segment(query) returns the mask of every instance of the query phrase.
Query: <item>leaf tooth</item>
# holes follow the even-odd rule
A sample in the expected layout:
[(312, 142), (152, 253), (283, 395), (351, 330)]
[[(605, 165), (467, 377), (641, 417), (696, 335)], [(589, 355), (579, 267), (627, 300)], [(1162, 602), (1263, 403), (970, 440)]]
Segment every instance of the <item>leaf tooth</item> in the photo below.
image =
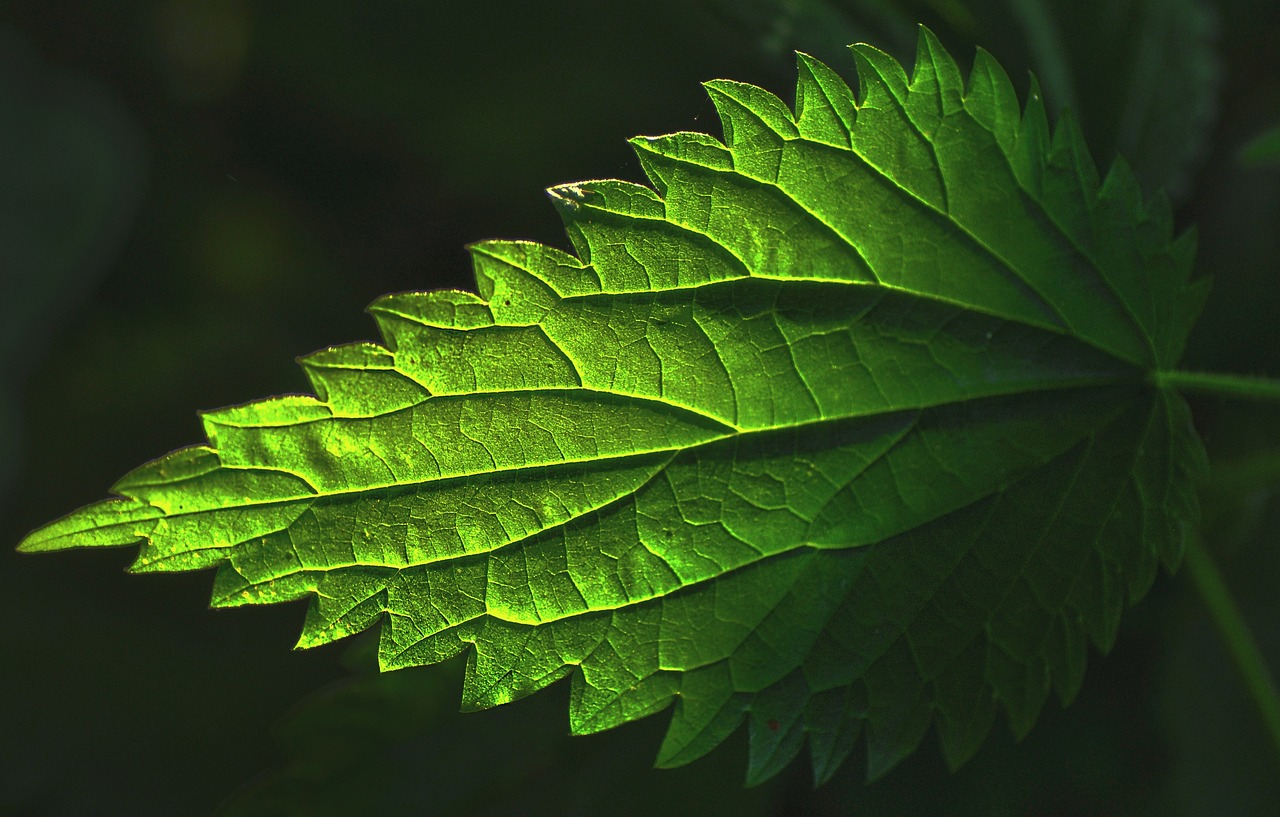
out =
[(1146, 216), (1141, 188), (1130, 164), (1122, 156), (1116, 155), (1104, 179), (1098, 192), (1099, 199), (1115, 208), (1115, 217), (1125, 219), (1125, 223), (1136, 223)]
[(1050, 689), (1050, 679), (1047, 668), (1038, 661), (1024, 662), (1015, 658), (994, 643), (987, 655), (987, 673), (993, 684), (996, 699), (1004, 706), (1014, 736), (1020, 740), (1030, 732), (1048, 697)]
[(425, 388), (395, 369), (395, 355), (381, 346), (365, 342), (327, 348), (301, 358), (299, 362), (319, 398), (329, 404), (335, 415), (351, 417), (370, 417), (395, 411), (419, 403), (430, 395)]
[(751, 786), (759, 785), (778, 773), (792, 761), (804, 744), (805, 732), (804, 707), (797, 702), (807, 702), (810, 690), (801, 672), (797, 671), (755, 695), (749, 707), (748, 728), (749, 751), (746, 785)]
[(1172, 262), (1178, 274), (1178, 279), (1184, 283), (1207, 284), (1209, 280), (1207, 276), (1192, 282), (1191, 277), (1194, 270), (1198, 239), (1198, 229), (1193, 225), (1176, 236), (1170, 246), (1169, 251)]
[(1107, 242), (1110, 246), (1129, 251), (1134, 259), (1130, 265), (1141, 278), (1134, 287), (1144, 297), (1148, 316), (1144, 329), (1158, 346), (1154, 364), (1157, 369), (1173, 368), (1181, 357), (1191, 327), (1199, 315), (1208, 291), (1208, 278), (1191, 285), (1196, 244), (1194, 227), (1170, 240), (1174, 222), (1170, 200), (1162, 189), (1144, 201), (1136, 174), (1122, 157), (1117, 157), (1103, 185), (1100, 204), (1117, 209), (1124, 217), (1106, 218), (1103, 223), (1113, 235), (1125, 228), (1123, 239)]
[(726, 144), (733, 156), (736, 171), (758, 178), (777, 181), (783, 157), (783, 145), (786, 140), (798, 138), (799, 133), (791, 112), (782, 101), (770, 93), (751, 85), (723, 80), (703, 83), (721, 119)]
[[(1152, 267), (1144, 256), (1160, 250), (1159, 246), (1152, 247), (1143, 224), (1147, 212), (1142, 200), (1142, 191), (1130, 165), (1121, 155), (1115, 157), (1098, 193), (1097, 206), (1099, 222), (1110, 224), (1113, 232), (1123, 234), (1123, 241), (1107, 241), (1101, 247), (1100, 267), (1114, 270), (1114, 278), (1124, 274), (1126, 291), (1136, 292), (1143, 297), (1142, 323), (1147, 332), (1151, 332), (1154, 293), (1151, 279)], [(1170, 242), (1167, 230), (1160, 240), (1160, 245)]]
[[(474, 392), (537, 388), (576, 387), (581, 384), (573, 365), (534, 322), (504, 324), (475, 320), (474, 325), (452, 327), (420, 322), (413, 317), (403, 317), (404, 310), (378, 311), (377, 317), (390, 346), (394, 349), (396, 371), (430, 395), (463, 394)], [(398, 404), (388, 401), (385, 413), (421, 402), (423, 397), (406, 386)], [(403, 294), (401, 300), (416, 296), (415, 300), (427, 303), (418, 312), (430, 311), (432, 296), (453, 295), (447, 292)], [(529, 285), (542, 288), (545, 297), (555, 299), (544, 286), (518, 271), (513, 271), (514, 276), (524, 278)], [(512, 300), (513, 296), (504, 298), (500, 310), (522, 309)], [(484, 305), (484, 316), (492, 315), (489, 305)], [(527, 312), (530, 302), (526, 299), (522, 306)]]
[(209, 474), (221, 468), (220, 458), (214, 449), (205, 445), (195, 445), (178, 449), (135, 468), (119, 479), (110, 489), (112, 493), (135, 498), (146, 489), (162, 485), (172, 485)]
[(319, 399), (330, 403), (330, 393), (341, 390), (333, 387), (333, 371), (374, 371), (394, 369), (394, 354), (382, 347), (369, 342), (357, 342), (323, 349), (298, 358), (298, 362), (302, 367)]
[(520, 252), (520, 247), (511, 247), (512, 242), (485, 242), (469, 246), (475, 278), (480, 296), (487, 301), (496, 323), (507, 325), (524, 325), (537, 323), (559, 303), (561, 296), (542, 278), (531, 269), (525, 253)]
[(860, 92), (857, 105), (859, 109), (866, 107), (880, 107), (890, 103), (882, 98), (887, 95), (899, 104), (905, 101), (908, 94), (909, 80), (905, 71), (895, 59), (883, 51), (868, 44), (861, 43), (850, 46), (857, 68)]
[(976, 752), (994, 724), (997, 707), (983, 673), (984, 655), (990, 646), (982, 639), (973, 639), (964, 652), (957, 656), (932, 679), (935, 712), (934, 723), (941, 749), (949, 768), (954, 772)]
[(1037, 199), (1043, 199), (1045, 166), (1050, 144), (1050, 131), (1047, 114), (1038, 80), (1034, 74), (1029, 74), (1030, 88), (1014, 146), (1010, 156), (1019, 184)]
[[(763, 277), (807, 277), (868, 282), (876, 279), (857, 249), (835, 226), (814, 218), (814, 213), (823, 211), (823, 202), (805, 201), (803, 196), (793, 195), (777, 183), (750, 177), (674, 152), (649, 152), (642, 145), (637, 149), (650, 172), (666, 181), (667, 245), (674, 237), (670, 225), (688, 230), (687, 248), (663, 248), (657, 241), (635, 242), (631, 254), (660, 252), (678, 259), (696, 251), (700, 264), (686, 264), (679, 278), (701, 283), (755, 275)], [(792, 154), (791, 175), (813, 169), (812, 158)], [(655, 259), (651, 266), (670, 265), (672, 261)], [(857, 218), (845, 215), (850, 222)]]
[[(740, 261), (716, 243), (716, 239), (680, 222), (693, 219), (687, 214), (680, 221), (669, 215), (667, 207), (650, 188), (619, 182), (599, 182), (581, 190), (566, 192), (570, 196), (561, 207), (561, 215), (582, 257), (588, 260), (598, 276), (604, 292), (615, 294), (633, 292), (647, 293), (692, 287), (718, 280), (744, 277), (747, 272)], [(673, 161), (654, 155), (653, 162)]]
[(1003, 153), (1011, 155), (1017, 142), (1020, 114), (1020, 110), (1016, 92), (1008, 75), (996, 59), (987, 50), (978, 47), (964, 103), (970, 114), (993, 134)]
[(294, 394), (285, 394), (243, 404), (205, 411), (200, 414), (209, 442), (213, 448), (224, 451), (218, 444), (219, 429), (280, 428), (332, 418), (333, 413), (329, 406), (312, 395)]
[(672, 768), (687, 764), (703, 756), (721, 744), (742, 723), (751, 695), (735, 691), (727, 662), (716, 662), (709, 665), (682, 673), (673, 713), (655, 762), (657, 768)]
[(601, 643), (607, 628), (607, 614), (540, 627), (505, 621), (490, 617), (483, 624), (482, 635), (469, 656), (463, 686), (461, 707), (463, 711), (474, 711), (504, 704), (526, 697), (569, 675), (586, 653)]
[(1041, 652), (1049, 669), (1053, 689), (1063, 707), (1073, 701), (1082, 685), (1088, 659), (1087, 632), (1083, 626), (1082, 618), (1074, 609), (1066, 608), (1054, 621)]
[(755, 85), (729, 80), (714, 80), (702, 83), (720, 116), (725, 136), (725, 144), (732, 150), (737, 150), (741, 141), (755, 138), (764, 130), (778, 138), (795, 138), (799, 135), (791, 109), (777, 96)]
[(294, 649), (307, 649), (337, 640), (364, 631), (378, 622), (384, 616), (387, 606), (387, 586), (397, 573), (396, 569), (362, 568), (358, 570), (347, 570), (325, 574), (319, 581), (309, 603), (302, 631)]
[[(1063, 204), (1070, 202), (1083, 212), (1096, 198), (1101, 186), (1097, 165), (1087, 147), (1083, 132), (1074, 113), (1069, 109), (1064, 109), (1059, 116), (1053, 132), (1049, 153), (1049, 166), (1060, 170), (1072, 180), (1070, 198), (1064, 197)], [(1085, 225), (1071, 227), (1086, 235), (1089, 231)]]
[[(577, 257), (552, 247), (528, 241), (492, 240), (479, 242), (467, 247), (474, 257), (478, 255), (526, 273), (544, 284), (560, 298), (600, 293), (599, 277)], [(489, 285), (484, 281), (477, 279), (480, 295), (487, 300), (492, 300), (492, 294), (485, 288)]]
[[(661, 671), (639, 677), (623, 679), (620, 685), (613, 687), (596, 680), (591, 683), (576, 680), (588, 676), (584, 667), (573, 675), (575, 682), (571, 690), (570, 719), (571, 733), (576, 735), (595, 734), (658, 713), (669, 707), (675, 698), (680, 685), (679, 673)], [(618, 655), (614, 660), (622, 661)]]
[[(575, 251), (584, 264), (590, 264), (601, 274), (599, 266), (592, 255), (593, 246), (584, 231), (593, 228), (593, 219), (588, 213), (605, 212), (624, 213), (632, 217), (660, 222), (663, 217), (662, 203), (655, 191), (638, 184), (614, 180), (595, 180), (551, 187), (547, 192), (561, 219)], [(602, 288), (609, 291), (613, 288), (602, 279)]]
[(853, 92), (838, 74), (819, 60), (802, 52), (797, 52), (798, 77), (795, 107), (795, 117), (798, 129), (803, 138), (843, 148), (851, 148), (851, 133), (856, 121), (857, 107)]
[(1081, 573), (1089, 580), (1078, 582), (1067, 607), (1074, 614), (1076, 624), (1096, 647), (1104, 653), (1109, 651), (1116, 633), (1116, 625), (1125, 606), (1125, 586), (1123, 578), (1123, 565), (1131, 556), (1113, 545), (1105, 549), (1094, 548), (1094, 559), (1085, 566), (1088, 573)]
[(182, 550), (174, 550), (171, 542), (166, 541), (162, 547), (156, 543), (163, 538), (167, 540), (171, 535), (162, 532), (164, 520), (159, 520), (151, 537), (143, 541), (134, 562), (127, 569), (127, 573), (134, 574), (197, 570), (217, 566), (228, 558), (232, 547), (219, 547), (205, 546)]
[(720, 141), (709, 135), (695, 132), (682, 132), (656, 137), (638, 137), (629, 141), (646, 175), (665, 200), (673, 180), (672, 168), (682, 165), (692, 164), (725, 172), (733, 171), (732, 154)]
[(883, 653), (863, 677), (867, 690), (867, 719), (865, 725), (868, 783), (880, 778), (916, 749), (927, 732), (932, 719), (932, 712), (927, 703), (928, 685), (921, 676), (904, 639), (898, 639)]
[(916, 61), (910, 83), (910, 107), (912, 117), (922, 129), (930, 133), (935, 132), (942, 119), (963, 109), (964, 84), (959, 68), (949, 53), (944, 49), (931, 30), (921, 24), (919, 30)]
[(397, 331), (387, 331), (384, 318), (399, 319), (402, 323), (392, 325), (402, 331), (405, 323), (454, 329), (464, 329), (493, 325), (493, 319), (487, 303), (475, 293), (456, 290), (437, 290), (429, 292), (404, 292), (385, 295), (375, 300), (367, 309), (379, 324), (391, 352), (396, 351)]
[(417, 623), (408, 616), (398, 612), (393, 608), (381, 628), (378, 651), (378, 665), (381, 672), (444, 662), (455, 657), (469, 648), (479, 638), (478, 634), (483, 624), (483, 617), (465, 620), (459, 623), (428, 634), (423, 634)]
[[(309, 506), (311, 498), (297, 480), (279, 472), (223, 470), (201, 481), (201, 491), (191, 491), (192, 486), (148, 494), (143, 497), (165, 515), (153, 523), (135, 561), (128, 569), (131, 573), (190, 570), (216, 565), (229, 555), (233, 548), (288, 529)], [(252, 505), (237, 505), (246, 496), (255, 496), (259, 503)]]
[(387, 587), (387, 615), (382, 626), (378, 650), (378, 666), (384, 671), (445, 661), (459, 654), (481, 638), (488, 618), (485, 605), (486, 563), (483, 559), (463, 559), (450, 562), (413, 566), (400, 569)]
[(1148, 338), (1157, 337), (1157, 327), (1163, 320), (1157, 315), (1158, 303), (1168, 300), (1156, 295), (1157, 290), (1167, 285), (1164, 266), (1157, 259), (1148, 257), (1168, 243), (1168, 231), (1158, 238), (1159, 247), (1144, 247), (1144, 232), (1149, 232), (1142, 223), (1145, 213), (1140, 187), (1127, 162), (1121, 157), (1116, 157), (1100, 189), (1090, 217), (1100, 235), (1093, 251), (1098, 268), (1110, 271), (1109, 279), (1116, 298), (1125, 306), (1125, 314), (1116, 318), (1135, 322), (1141, 329), (1143, 345), (1148, 345)]
[[(856, 46), (854, 51), (864, 96), (860, 105), (857, 125), (851, 132), (852, 151), (871, 174), (861, 171), (849, 181), (860, 178), (889, 180), (889, 190), (914, 212), (922, 208), (944, 214), (948, 211), (946, 186), (935, 138), (941, 111), (927, 111), (929, 93), (909, 91), (906, 76), (901, 67), (889, 56), (868, 46)], [(920, 228), (901, 226), (902, 235), (917, 235)], [(930, 213), (913, 213), (913, 218), (928, 217)], [(932, 230), (933, 224), (920, 225), (926, 230)]]
[(865, 691), (863, 684), (847, 684), (811, 695), (805, 708), (805, 715), (814, 785), (819, 787), (829, 781), (842, 766), (852, 752), (862, 731), (866, 702), (859, 703), (855, 698), (855, 692)]
[(241, 567), (235, 564), (234, 551), (231, 560), (221, 564), (216, 571), (210, 605), (214, 608), (227, 608), (253, 604), (268, 604), (302, 600), (315, 592), (318, 579), (308, 571), (298, 571), (281, 575), (265, 576), (250, 579), (241, 572)]
[(610, 212), (623, 213), (638, 218), (663, 220), (664, 212), (661, 199), (653, 189), (633, 182), (610, 179), (602, 179), (575, 183), (551, 188), (548, 192), (570, 209), (574, 220), (580, 220), (575, 207), (591, 207)]

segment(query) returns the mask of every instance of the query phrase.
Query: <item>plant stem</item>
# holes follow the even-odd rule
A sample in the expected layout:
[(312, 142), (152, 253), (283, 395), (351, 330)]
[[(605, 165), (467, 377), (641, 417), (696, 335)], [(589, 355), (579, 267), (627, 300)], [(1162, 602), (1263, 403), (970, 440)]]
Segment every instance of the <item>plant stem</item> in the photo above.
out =
[(1186, 550), (1185, 565), (1198, 592), (1204, 602), (1262, 717), (1264, 727), (1269, 734), (1280, 761), (1280, 691), (1236, 602), (1226, 585), (1217, 566), (1198, 537), (1193, 535), (1189, 538)]
[(1206, 372), (1174, 371), (1157, 372), (1155, 376), (1157, 385), (1174, 387), (1184, 391), (1191, 391), (1230, 397), (1250, 399), (1280, 403), (1280, 380), (1254, 376)]

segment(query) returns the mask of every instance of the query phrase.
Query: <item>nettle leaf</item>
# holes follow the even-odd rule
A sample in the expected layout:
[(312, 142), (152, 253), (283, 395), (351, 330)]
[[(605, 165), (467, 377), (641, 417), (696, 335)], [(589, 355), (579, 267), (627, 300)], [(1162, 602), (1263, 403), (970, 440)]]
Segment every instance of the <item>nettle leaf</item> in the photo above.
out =
[(571, 730), (593, 733), (675, 706), (658, 765), (681, 765), (709, 751), (747, 720), (751, 783), (774, 775), (808, 742), (816, 781), (829, 779), (862, 739), (870, 777), (881, 775), (917, 746), (932, 722), (951, 765), (973, 754), (1003, 707), (1017, 736), (1029, 731), (1051, 688), (1066, 702), (1082, 683), (1088, 645), (1111, 646), (1122, 607), (1146, 593), (1159, 562), (1173, 568), (1198, 513), (1192, 484), (1204, 461), (1182, 397), (1156, 382), (1177, 361), (1207, 288), (1191, 280), (1193, 238), (1172, 239), (1167, 203), (1146, 201), (1122, 161), (1102, 181), (1069, 117), (1051, 132), (1038, 92), (1021, 112), (1007, 75), (981, 50), (968, 82), (926, 29), (913, 77), (878, 49), (855, 45), (861, 95), (816, 60), (801, 54), (795, 111), (762, 89), (726, 80), (706, 84), (723, 122), (724, 142), (693, 132), (632, 141), (653, 188), (608, 179), (552, 189), (577, 255), (522, 241), (472, 246), (478, 291), (389, 294), (370, 307), (386, 341), (329, 348), (301, 360), (317, 396), (285, 396), (203, 414), (209, 444), (176, 451), (134, 471), (112, 488), (121, 497), (89, 506), (28, 536), (24, 551), (142, 543), (134, 572), (216, 568), (214, 606), (311, 599), (299, 646), (316, 646), (382, 623), (379, 659), (384, 670), (431, 663), (468, 651), (463, 707), (500, 705), (569, 677)]

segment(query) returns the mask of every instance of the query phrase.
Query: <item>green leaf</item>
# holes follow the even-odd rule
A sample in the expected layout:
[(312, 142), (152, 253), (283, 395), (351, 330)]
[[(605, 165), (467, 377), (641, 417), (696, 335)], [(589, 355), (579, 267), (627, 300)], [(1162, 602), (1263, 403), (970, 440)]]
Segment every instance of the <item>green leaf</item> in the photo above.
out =
[(914, 750), (932, 722), (952, 765), (974, 753), (1002, 707), (1018, 736), (1029, 731), (1051, 688), (1066, 702), (1080, 687), (1088, 644), (1111, 646), (1122, 607), (1145, 593), (1160, 562), (1172, 569), (1198, 512), (1192, 488), (1204, 458), (1181, 397), (1152, 378), (1176, 363), (1207, 287), (1191, 280), (1193, 238), (1173, 238), (1165, 200), (1146, 201), (1122, 161), (1101, 180), (1069, 117), (1051, 132), (1038, 92), (1023, 111), (996, 61), (979, 51), (969, 82), (925, 29), (913, 77), (876, 48), (856, 46), (861, 95), (816, 60), (800, 54), (795, 112), (761, 88), (723, 80), (706, 84), (723, 122), (724, 142), (696, 132), (632, 140), (653, 188), (606, 179), (551, 190), (577, 255), (522, 241), (473, 245), (477, 291), (390, 294), (370, 306), (386, 343), (337, 346), (302, 359), (317, 396), (285, 396), (203, 414), (208, 444), (180, 450), (134, 470), (112, 488), (117, 495), (30, 534), (22, 550), (141, 544), (134, 572), (216, 568), (214, 606), (311, 599), (299, 646), (323, 644), (382, 622), (379, 660), (384, 670), (436, 662), (467, 652), (464, 709), (505, 703), (569, 677), (571, 730), (594, 733), (675, 706), (658, 765), (681, 765), (711, 750), (746, 720), (750, 739), (749, 783), (777, 773), (807, 742), (817, 782), (831, 778), (861, 739), (873, 778)]

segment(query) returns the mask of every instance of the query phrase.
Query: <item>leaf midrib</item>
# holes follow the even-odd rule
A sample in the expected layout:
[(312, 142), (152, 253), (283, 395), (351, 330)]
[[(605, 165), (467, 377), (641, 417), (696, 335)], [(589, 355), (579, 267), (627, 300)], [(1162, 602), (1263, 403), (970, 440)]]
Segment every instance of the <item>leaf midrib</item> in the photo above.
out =
[[(498, 474), (515, 476), (524, 471), (617, 461), (672, 452), (679, 453), (733, 439), (742, 439), (796, 429), (819, 428), (826, 424), (869, 419), (901, 412), (929, 410), (976, 401), (1075, 389), (1127, 385), (1137, 382), (1134, 378), (1109, 374), (1090, 377), (1080, 377), (989, 392), (959, 400), (928, 402), (831, 417), (825, 417), (752, 429), (736, 427), (682, 405), (642, 395), (636, 395), (585, 388), (539, 387), (524, 389), (499, 390), (453, 395), (435, 395), (427, 399), (463, 399), (481, 395), (542, 394), (593, 392), (660, 405), (664, 408), (686, 411), (702, 420), (709, 420), (728, 429), (723, 433), (689, 445), (631, 451), (621, 454), (529, 464), (498, 470), (471, 471), (428, 479), (380, 484), (258, 501), (245, 501), (226, 506), (163, 514), (168, 518), (249, 507), (265, 507), (296, 502), (321, 500), (406, 489), (416, 486), (445, 483)], [(310, 482), (290, 469), (265, 466), (239, 466), (222, 463), (219, 467), (228, 470), (285, 473)], [(385, 414), (346, 418), (336, 417), (304, 421), (308, 423), (346, 419), (367, 420), (413, 409), (417, 404)], [(136, 501), (147, 501), (126, 492), (125, 496)], [(273, 426), (238, 426), (244, 428), (282, 428)]]

